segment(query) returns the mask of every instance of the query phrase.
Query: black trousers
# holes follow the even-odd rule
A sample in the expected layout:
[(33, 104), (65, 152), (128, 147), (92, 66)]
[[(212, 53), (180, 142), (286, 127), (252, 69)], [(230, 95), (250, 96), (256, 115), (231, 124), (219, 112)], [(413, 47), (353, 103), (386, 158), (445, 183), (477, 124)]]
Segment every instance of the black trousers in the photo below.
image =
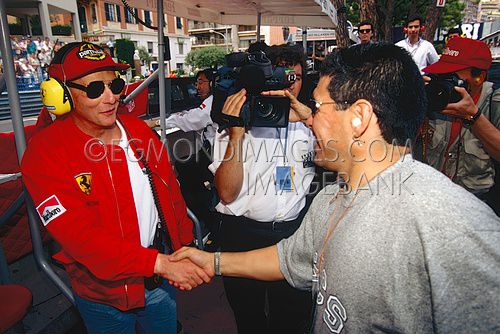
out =
[[(301, 291), (290, 286), (285, 280), (273, 282), (267, 282), (241, 278), (223, 277), (224, 285), (227, 297), (235, 317), (239, 334), (284, 333), (288, 334), (299, 333), (304, 333), (308, 331), (312, 304), (311, 291)], [(260, 223), (244, 217), (222, 215), (222, 222), (220, 234), (222, 251), (245, 251), (274, 245), (280, 240), (289, 236), (298, 228), (302, 219), (302, 215), (295, 221), (277, 224), (267, 223)]]

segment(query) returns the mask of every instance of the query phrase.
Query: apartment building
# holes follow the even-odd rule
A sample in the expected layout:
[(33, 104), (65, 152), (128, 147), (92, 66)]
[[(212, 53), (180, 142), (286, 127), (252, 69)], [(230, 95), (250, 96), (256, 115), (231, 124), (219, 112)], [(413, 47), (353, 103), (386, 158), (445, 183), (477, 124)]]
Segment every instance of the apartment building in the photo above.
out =
[[(223, 25), (212, 23), (188, 20), (188, 31), (191, 38), (192, 48), (201, 48), (209, 46), (217, 46), (225, 48), (229, 51), (245, 51), (251, 43), (257, 41), (257, 30), (255, 25)], [(288, 28), (273, 26), (261, 26), (261, 40), (265, 42), (269, 45), (283, 44), (288, 36)]]
[(478, 18), (477, 18), (479, 22), (493, 21), (500, 18), (500, 0), (481, 0), (479, 3)]
[[(128, 4), (132, 14), (120, 0), (77, 0), (79, 20), (83, 39), (99, 44), (105, 44), (111, 40), (126, 38), (134, 42), (136, 46), (145, 46), (155, 61), (158, 58), (158, 34), (156, 30), (151, 29), (140, 23), (140, 19), (147, 25), (158, 26), (157, 18), (156, 1), (129, 0)], [(184, 68), (185, 57), (191, 48), (191, 41), (188, 34), (188, 23), (186, 19), (164, 14), (165, 23), (164, 32), (169, 38), (169, 45), (171, 57), (169, 64), (169, 69)]]
[[(54, 38), (51, 27), (55, 25), (67, 25), (71, 26), (71, 36), (60, 37), (61, 41), (80, 40), (81, 38), (79, 16), (77, 13), (77, 4), (76, 0), (25, 0), (21, 1), (17, 0), (0, 0), (5, 2), (6, 13), (8, 16), (8, 23), (21, 23), (23, 32), (22, 35), (37, 35), (45, 37)], [(39, 22), (39, 27), (41, 31), (37, 32), (33, 31), (32, 20), (33, 17), (37, 17)]]
[(473, 23), (477, 22), (477, 20), (479, 9), (479, 2), (474, 0), (465, 0), (464, 3), (465, 3), (464, 16), (462, 23)]

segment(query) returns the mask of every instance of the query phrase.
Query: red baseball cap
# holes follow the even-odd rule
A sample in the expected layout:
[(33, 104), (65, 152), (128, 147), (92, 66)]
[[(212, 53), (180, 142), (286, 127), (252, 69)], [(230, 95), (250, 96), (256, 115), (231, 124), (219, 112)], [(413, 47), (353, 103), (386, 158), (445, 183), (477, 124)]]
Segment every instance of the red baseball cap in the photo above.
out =
[(484, 70), (488, 70), (492, 63), (492, 59), (491, 52), (487, 44), (481, 41), (465, 38), (456, 37), (450, 40), (446, 46), (438, 62), (435, 63), (426, 67), (422, 70), (423, 72), (440, 74), (443, 73), (449, 73), (472, 67), (478, 68)]
[(101, 47), (95, 44), (87, 42), (73, 42), (65, 45), (56, 52), (48, 70), (49, 75), (62, 81), (68, 81), (75, 80), (89, 74), (101, 71), (122, 71), (130, 67), (129, 65), (115, 62), (109, 54), (104, 51)]

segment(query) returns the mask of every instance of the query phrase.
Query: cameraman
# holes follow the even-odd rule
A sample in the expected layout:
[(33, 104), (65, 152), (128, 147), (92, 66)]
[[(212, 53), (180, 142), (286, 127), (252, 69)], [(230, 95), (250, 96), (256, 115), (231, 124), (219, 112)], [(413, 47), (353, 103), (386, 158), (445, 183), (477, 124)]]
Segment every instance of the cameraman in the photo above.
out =
[(432, 65), (424, 68), (424, 72), (436, 74), (445, 74), (454, 73), (468, 84), (468, 89), (458, 87), (454, 88), (463, 97), (459, 102), (448, 104), (436, 120), (429, 120), (428, 125), (424, 124), (422, 135), (423, 155), (424, 161), (442, 172), (455, 182), (474, 194), (481, 199), (488, 200), (487, 194), (494, 185), (495, 170), (493, 159), (499, 162), (500, 156), (500, 91), (492, 89), (493, 83), (486, 81), (487, 71), (490, 67), (492, 62), (491, 52), (486, 44), (480, 41), (458, 37), (450, 40), (439, 61)]
[[(214, 143), (214, 162), (209, 168), (215, 175), (215, 184), (221, 201), (216, 208), (221, 214), (222, 223), (219, 238), (222, 251), (246, 251), (272, 245), (282, 239), (291, 236), (301, 223), (306, 210), (306, 196), (314, 176), (313, 151), (313, 133), (299, 120), (308, 118), (310, 110), (295, 99), (302, 87), (302, 75), (305, 67), (303, 54), (296, 48), (283, 47), (276, 54), (277, 63), (295, 70), (297, 79), (288, 89), (278, 93), (291, 98), (290, 121), (287, 128), (257, 128), (231, 127), (217, 134)], [(307, 330), (311, 307), (311, 297), (307, 292), (294, 289), (284, 280), (276, 282), (264, 282), (247, 279), (224, 277), (224, 284), (227, 297), (234, 313), (239, 333), (303, 333)], [(223, 109), (223, 113), (238, 117), (247, 96), (244, 89), (228, 98)], [(266, 297), (269, 305), (267, 316), (265, 309)], [(283, 174), (289, 183), (283, 179)]]

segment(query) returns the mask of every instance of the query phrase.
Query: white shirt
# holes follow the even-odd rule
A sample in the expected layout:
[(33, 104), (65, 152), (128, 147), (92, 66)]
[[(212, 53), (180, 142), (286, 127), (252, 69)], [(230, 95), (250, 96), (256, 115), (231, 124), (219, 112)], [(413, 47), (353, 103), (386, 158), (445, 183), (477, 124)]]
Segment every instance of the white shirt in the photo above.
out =
[[(305, 196), (308, 192), (311, 183), (314, 177), (314, 168), (312, 161), (314, 150), (314, 137), (312, 133), (302, 122), (288, 124), (288, 138), (286, 146), (286, 163), (284, 163), (286, 128), (279, 129), (271, 128), (254, 128), (246, 132), (243, 143), (243, 169), (244, 173), (242, 189), (234, 202), (227, 204), (219, 203), (216, 207), (217, 211), (225, 214), (237, 216), (244, 216), (251, 219), (264, 222), (281, 221), (288, 221), (296, 218), (305, 204)], [(215, 174), (224, 157), (228, 142), (228, 134), (226, 130), (216, 134), (214, 145), (214, 161), (209, 167), (210, 171)], [(293, 181), (294, 187), (293, 191), (286, 191), (276, 190), (275, 184), (276, 172), (276, 166), (282, 166), (287, 165), (293, 168)], [(304, 162), (309, 165), (304, 168)]]
[(396, 43), (397, 46), (401, 47), (409, 52), (420, 70), (438, 61), (439, 57), (433, 45), (429, 42), (423, 39), (419, 38), (418, 42), (412, 45), (410, 42), (409, 37)]
[(153, 242), (159, 217), (155, 204), (148, 177), (147, 175), (143, 173), (134, 152), (130, 146), (126, 134), (122, 125), (117, 120), (117, 124), (121, 132), (121, 138), (118, 144), (125, 152), (127, 159), (127, 163), (130, 181), (135, 205), (139, 227), (141, 243), (142, 247), (149, 247)]
[(218, 128), (217, 124), (213, 122), (210, 116), (211, 110), (212, 109), (213, 95), (211, 95), (203, 101), (199, 107), (187, 110), (170, 115), (166, 120), (166, 128), (172, 128), (177, 127), (185, 132), (192, 131), (196, 131), (202, 144), (204, 139), (207, 139), (213, 147), (214, 138), (216, 131)]

